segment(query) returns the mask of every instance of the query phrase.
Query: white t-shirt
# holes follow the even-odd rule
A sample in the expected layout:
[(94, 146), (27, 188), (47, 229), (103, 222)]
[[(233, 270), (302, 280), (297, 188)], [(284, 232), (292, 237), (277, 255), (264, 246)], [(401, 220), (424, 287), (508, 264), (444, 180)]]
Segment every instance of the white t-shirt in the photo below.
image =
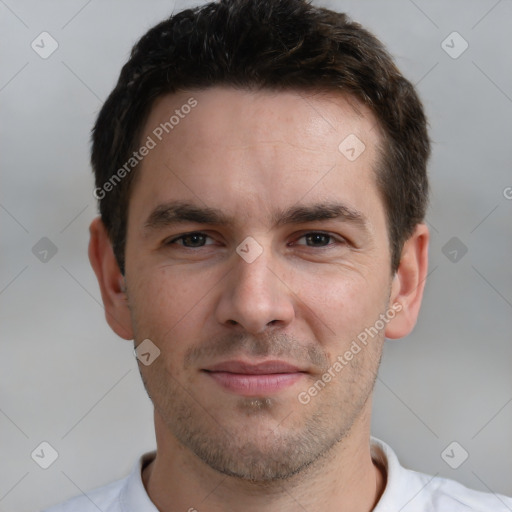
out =
[[(387, 444), (371, 436), (371, 447), (372, 459), (387, 471), (387, 480), (385, 490), (373, 512), (512, 512), (512, 498), (498, 494), (486, 493), (470, 489), (453, 480), (432, 476), (407, 469), (401, 466), (395, 453)], [(141, 476), (141, 469), (155, 456), (155, 452), (149, 452), (141, 457), (134, 466), (129, 476), (83, 495), (71, 499), (44, 512), (118, 512), (159, 512), (151, 501), (144, 487)]]

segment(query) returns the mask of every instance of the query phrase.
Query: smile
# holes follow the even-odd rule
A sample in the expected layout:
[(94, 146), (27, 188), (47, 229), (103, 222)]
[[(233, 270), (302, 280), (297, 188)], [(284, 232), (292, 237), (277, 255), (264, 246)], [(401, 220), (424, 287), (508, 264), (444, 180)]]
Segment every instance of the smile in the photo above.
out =
[(246, 396), (257, 396), (259, 395), (278, 392), (294, 384), (305, 376), (305, 372), (294, 366), (282, 361), (269, 361), (258, 364), (253, 364), (240, 361), (228, 361), (216, 365), (202, 371), (208, 376), (215, 381), (218, 385), (231, 392)]

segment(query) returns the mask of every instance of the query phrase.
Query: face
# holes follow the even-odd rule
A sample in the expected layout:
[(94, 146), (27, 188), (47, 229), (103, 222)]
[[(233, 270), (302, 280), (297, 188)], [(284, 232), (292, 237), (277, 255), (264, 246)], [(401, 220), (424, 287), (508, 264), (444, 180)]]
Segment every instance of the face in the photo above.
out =
[[(126, 287), (136, 345), (148, 338), (161, 352), (150, 365), (138, 364), (146, 387), (168, 434), (211, 467), (225, 474), (261, 481), (294, 475), (333, 448), (368, 410), (382, 348), (384, 315), (388, 321), (392, 278), (384, 208), (376, 186), (374, 173), (379, 135), (371, 112), (338, 95), (285, 92), (250, 92), (217, 87), (206, 90), (164, 96), (155, 103), (141, 140), (156, 143), (138, 166), (128, 213), (126, 256)], [(178, 109), (179, 119), (167, 133), (162, 127)]]

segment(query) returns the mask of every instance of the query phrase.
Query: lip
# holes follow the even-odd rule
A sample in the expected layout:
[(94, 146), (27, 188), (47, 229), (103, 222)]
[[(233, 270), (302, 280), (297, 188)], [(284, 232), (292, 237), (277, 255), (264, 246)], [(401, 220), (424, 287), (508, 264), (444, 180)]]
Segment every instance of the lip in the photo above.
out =
[(228, 361), (217, 364), (203, 370), (206, 375), (226, 390), (240, 395), (249, 396), (258, 396), (276, 393), (292, 385), (305, 376), (305, 372), (295, 366), (283, 361), (272, 360), (259, 363), (252, 363), (241, 361)]
[(219, 363), (210, 367), (206, 368), (206, 371), (213, 372), (225, 372), (251, 375), (272, 374), (293, 373), (302, 372), (299, 368), (284, 361), (274, 360), (265, 361), (258, 363), (251, 363), (239, 360), (232, 360)]

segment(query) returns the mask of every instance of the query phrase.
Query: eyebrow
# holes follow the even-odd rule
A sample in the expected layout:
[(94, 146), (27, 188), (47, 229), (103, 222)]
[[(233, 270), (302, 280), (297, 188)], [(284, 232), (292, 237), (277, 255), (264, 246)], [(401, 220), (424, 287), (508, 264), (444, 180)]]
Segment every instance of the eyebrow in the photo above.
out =
[(318, 203), (310, 205), (303, 205), (293, 206), (283, 211), (276, 212), (273, 217), (275, 226), (279, 226), (289, 224), (298, 224), (332, 219), (340, 221), (354, 224), (366, 230), (368, 222), (362, 212), (343, 204), (334, 202), (328, 202), (326, 203)]
[[(144, 225), (144, 233), (148, 236), (152, 232), (179, 224), (188, 222), (207, 225), (223, 225), (229, 227), (235, 225), (235, 219), (218, 209), (200, 206), (185, 201), (171, 201), (157, 206), (149, 215)], [(368, 221), (362, 212), (338, 202), (325, 202), (308, 205), (296, 205), (286, 209), (275, 211), (272, 216), (272, 221), (275, 227), (291, 224), (297, 224), (334, 219), (339, 221), (353, 224), (368, 232)]]
[(158, 205), (151, 213), (148, 217), (144, 225), (144, 231), (148, 233), (152, 231), (182, 223), (190, 222), (209, 225), (230, 225), (234, 223), (228, 216), (219, 210), (214, 208), (202, 207), (186, 202), (180, 201), (174, 201)]

